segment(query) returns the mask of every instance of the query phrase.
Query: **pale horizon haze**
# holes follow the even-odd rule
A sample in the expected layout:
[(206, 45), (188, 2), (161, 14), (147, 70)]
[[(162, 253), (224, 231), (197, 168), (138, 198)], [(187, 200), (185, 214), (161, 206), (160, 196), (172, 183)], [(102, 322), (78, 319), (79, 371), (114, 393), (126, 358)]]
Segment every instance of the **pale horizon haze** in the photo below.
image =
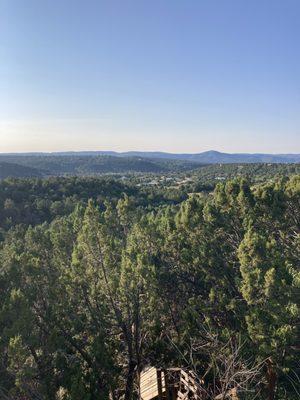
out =
[(60, 0), (0, 0), (0, 153), (9, 152), (95, 151), (100, 150), (125, 151), (134, 150), (196, 153), (209, 150), (250, 153), (300, 153), (300, 2), (296, 0), (254, 0), (250, 2), (235, 0), (167, 0), (163, 1), (125, 0)]

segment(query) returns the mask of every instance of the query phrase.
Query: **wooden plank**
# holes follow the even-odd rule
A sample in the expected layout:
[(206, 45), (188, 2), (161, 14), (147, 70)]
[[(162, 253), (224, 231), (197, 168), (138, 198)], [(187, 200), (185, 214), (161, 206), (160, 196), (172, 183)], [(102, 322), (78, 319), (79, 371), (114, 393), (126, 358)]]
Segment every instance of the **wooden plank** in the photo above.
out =
[(189, 379), (189, 377), (187, 373), (183, 370), (181, 370), (181, 374), (185, 379), (187, 382)]
[(188, 380), (187, 382), (185, 378), (181, 376), (180, 381), (186, 388), (189, 388), (189, 385)]
[(158, 392), (158, 396), (159, 400), (162, 400), (162, 393), (163, 395), (162, 388), (162, 371), (159, 369), (157, 369), (157, 378)]
[(158, 398), (158, 400), (188, 400), (189, 397), (194, 400), (201, 400), (204, 392), (200, 384), (201, 380), (191, 371), (185, 371), (179, 368), (161, 369), (156, 369), (155, 367), (151, 367), (142, 372), (140, 381), (141, 383), (141, 389), (140, 391), (142, 400), (153, 400), (154, 398)]
[(147, 370), (142, 372), (140, 380), (141, 384), (141, 396), (142, 400), (150, 400), (158, 396), (158, 395), (157, 373), (156, 368), (152, 367)]
[(163, 371), (164, 379), (165, 386), (166, 400), (173, 400), (171, 399), (170, 399), (169, 382), (167, 372), (167, 370), (161, 370)]

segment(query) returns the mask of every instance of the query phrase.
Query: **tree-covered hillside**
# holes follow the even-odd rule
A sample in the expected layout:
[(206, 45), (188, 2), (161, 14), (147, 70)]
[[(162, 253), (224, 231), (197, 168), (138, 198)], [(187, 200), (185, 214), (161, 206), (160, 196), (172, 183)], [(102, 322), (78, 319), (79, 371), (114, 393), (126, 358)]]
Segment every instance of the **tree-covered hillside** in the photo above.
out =
[(204, 188), (214, 188), (217, 183), (220, 182), (238, 178), (245, 178), (254, 183), (269, 181), (273, 181), (278, 178), (284, 176), (291, 176), (296, 174), (300, 174), (300, 164), (284, 164), (276, 163), (278, 164), (264, 163), (250, 163), (246, 164), (213, 164), (188, 172), (187, 175), (190, 179), (189, 184), (191, 191), (200, 191)]
[(16, 178), (35, 177), (42, 177), (43, 174), (37, 169), (35, 168), (30, 167), (17, 164), (4, 162), (0, 162), (0, 180), (4, 179), (8, 177)]
[[(112, 173), (167, 173), (173, 171), (184, 171), (197, 168), (201, 164), (190, 161), (142, 158), (140, 157), (119, 157), (107, 155), (25, 155), (0, 155), (0, 178), (12, 177), (35, 176), (57, 176), (70, 175), (87, 176)], [(10, 169), (6, 168), (10, 164)], [(25, 176), (26, 169), (28, 172)]]
[(172, 201), (151, 190), (106, 179), (94, 179), (8, 180), (0, 185), (2, 235), (0, 249), (0, 398), (14, 400), (70, 400), (131, 399), (138, 398), (139, 376), (144, 367), (151, 365), (163, 367), (178, 366), (193, 370), (202, 380), (207, 399), (225, 399), (230, 389), (236, 388), (240, 399), (299, 400), (300, 386), (299, 342), (300, 302), (300, 176), (293, 175), (254, 184), (242, 178), (217, 183), (212, 194), (197, 193)]
[(55, 177), (44, 179), (8, 179), (0, 181), (0, 234), (19, 224), (32, 225), (42, 224), (44, 222), (51, 222), (53, 219), (70, 214), (79, 205), (86, 206), (89, 198), (103, 205), (106, 200), (114, 204), (125, 194), (133, 198), (137, 206), (149, 209), (168, 204), (176, 204), (188, 197), (187, 193), (177, 189), (173, 191), (148, 187), (139, 187), (134, 181), (126, 180), (114, 179), (110, 177), (95, 177), (91, 178), (73, 177), (64, 178), (62, 177)]
[[(57, 157), (65, 156), (72, 157), (85, 157), (108, 156), (123, 158), (133, 157), (147, 159), (156, 159), (190, 161), (207, 164), (232, 163), (300, 163), (300, 154), (277, 154), (255, 153), (228, 153), (212, 150), (199, 153), (170, 153), (158, 151), (130, 151), (126, 152), (106, 151), (96, 151), (80, 151), (78, 152), (74, 151), (47, 153), (21, 153), (21, 158), (22, 156)], [(8, 154), (9, 157), (19, 157), (19, 154)]]

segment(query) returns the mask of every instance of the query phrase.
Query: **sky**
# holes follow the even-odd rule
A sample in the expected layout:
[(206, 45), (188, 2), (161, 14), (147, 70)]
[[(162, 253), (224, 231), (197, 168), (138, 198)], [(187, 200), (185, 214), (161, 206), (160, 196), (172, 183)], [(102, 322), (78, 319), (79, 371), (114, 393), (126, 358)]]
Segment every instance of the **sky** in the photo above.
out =
[(44, 0), (0, 0), (0, 152), (103, 150), (125, 151), (130, 150), (185, 152), (195, 153), (212, 149), (227, 152), (300, 153), (300, 0)]

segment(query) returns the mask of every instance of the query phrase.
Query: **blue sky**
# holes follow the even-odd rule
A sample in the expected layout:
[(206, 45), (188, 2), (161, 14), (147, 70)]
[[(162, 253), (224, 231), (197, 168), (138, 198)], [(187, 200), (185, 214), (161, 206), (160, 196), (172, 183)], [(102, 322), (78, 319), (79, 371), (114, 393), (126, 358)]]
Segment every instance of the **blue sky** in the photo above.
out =
[(198, 152), (213, 149), (230, 152), (300, 152), (300, 4), (299, 0), (107, 0), (0, 0), (0, 152), (23, 151), (90, 150), (158, 150), (178, 152)]

